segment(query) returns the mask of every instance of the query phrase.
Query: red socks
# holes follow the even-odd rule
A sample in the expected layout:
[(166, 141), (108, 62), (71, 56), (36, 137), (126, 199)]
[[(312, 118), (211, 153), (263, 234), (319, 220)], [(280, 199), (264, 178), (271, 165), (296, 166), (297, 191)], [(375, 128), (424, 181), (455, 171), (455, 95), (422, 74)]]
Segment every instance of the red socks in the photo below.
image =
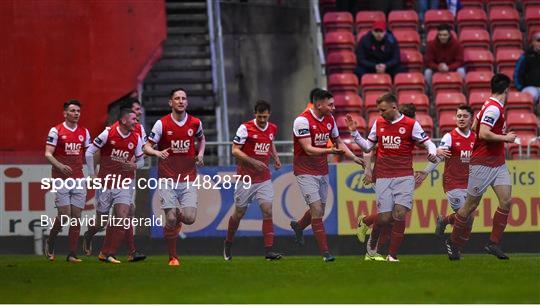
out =
[(318, 245), (319, 249), (321, 253), (327, 252), (328, 250), (327, 238), (322, 218), (315, 218), (311, 220), (312, 229)]
[(134, 230), (132, 224), (132, 222), (129, 223), (129, 228), (125, 230), (125, 237), (124, 237), (126, 240), (128, 248), (128, 254), (133, 254), (136, 250), (135, 244), (134, 241)]
[(499, 244), (503, 233), (507, 223), (509, 212), (509, 210), (505, 210), (499, 207), (498, 207), (494, 215), (493, 220), (492, 231), (490, 237), (490, 241), (495, 244)]
[(312, 221), (310, 209), (308, 209), (305, 213), (304, 215), (298, 222), (299, 227), (303, 230), (312, 223)]
[(234, 236), (238, 228), (240, 221), (238, 220), (236, 220), (231, 216), (229, 219), (227, 232), (226, 241), (230, 243), (232, 243), (234, 240)]
[(384, 246), (390, 239), (392, 226), (386, 226), (381, 229), (379, 239), (377, 246), (378, 248)]
[(369, 241), (370, 245), (369, 244), (370, 249), (374, 249), (377, 247), (377, 243), (379, 239), (380, 235), (380, 229), (379, 225), (376, 224), (378, 223), (373, 223), (372, 231), (371, 232)]
[(455, 215), (453, 231), (450, 237), (452, 244), (461, 250), (469, 239), (471, 229), (468, 223), (468, 218), (463, 217), (456, 213)]
[(78, 221), (76, 226), (71, 226), (70, 225), (68, 234), (69, 240), (69, 249), (70, 253), (74, 253), (74, 255), (77, 251), (77, 249), (78, 241), (80, 233), (80, 225)]
[(443, 218), (443, 221), (445, 225), (452, 224), (454, 224), (455, 220), (455, 217), (456, 213), (453, 213)]
[(176, 242), (178, 234), (177, 229), (178, 228), (171, 228), (166, 225), (164, 228), (164, 238), (166, 239), (169, 256), (169, 259), (176, 258), (178, 258), (176, 251)]
[(391, 230), (390, 238), (389, 255), (395, 257), (402, 242), (404, 237), (405, 225), (405, 220), (398, 220), (394, 219), (393, 224)]
[(49, 239), (53, 239), (57, 236), (61, 229), (61, 225), (60, 218), (61, 217), (57, 216), (54, 221), (53, 226), (50, 231), (49, 235)]
[(264, 239), (264, 247), (266, 251), (270, 250), (272, 248), (274, 239), (274, 235), (273, 222), (271, 218), (269, 219), (263, 219), (262, 227), (262, 231)]

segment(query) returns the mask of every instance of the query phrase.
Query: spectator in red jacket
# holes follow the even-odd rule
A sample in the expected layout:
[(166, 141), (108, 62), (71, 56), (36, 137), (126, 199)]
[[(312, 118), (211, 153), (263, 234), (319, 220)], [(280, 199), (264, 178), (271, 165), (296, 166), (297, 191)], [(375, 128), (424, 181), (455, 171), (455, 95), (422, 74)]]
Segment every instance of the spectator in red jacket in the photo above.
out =
[(432, 76), (434, 72), (446, 72), (457, 71), (464, 79), (466, 73), (463, 60), (463, 50), (458, 40), (452, 37), (451, 32), (451, 27), (447, 24), (442, 24), (437, 27), (437, 37), (432, 41), (428, 42), (426, 53), (426, 68), (424, 74), (425, 80), (429, 87), (431, 87)]

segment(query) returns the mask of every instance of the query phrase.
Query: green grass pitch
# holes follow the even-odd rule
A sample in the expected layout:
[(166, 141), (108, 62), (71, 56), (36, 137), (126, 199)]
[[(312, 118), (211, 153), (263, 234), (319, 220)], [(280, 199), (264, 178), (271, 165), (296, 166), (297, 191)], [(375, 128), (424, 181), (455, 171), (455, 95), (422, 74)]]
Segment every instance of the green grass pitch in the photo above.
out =
[(84, 262), (79, 264), (66, 263), (61, 256), (54, 262), (47, 262), (43, 257), (31, 256), (0, 256), (0, 295), (2, 303), (540, 303), (540, 255), (523, 255), (511, 254), (510, 261), (501, 261), (492, 256), (465, 254), (460, 262), (451, 262), (442, 255), (400, 256), (400, 263), (374, 262), (365, 262), (361, 256), (338, 256), (334, 263), (324, 263), (319, 256), (291, 256), (279, 261), (269, 262), (260, 257), (234, 257), (231, 262), (226, 262), (220, 257), (191, 256), (181, 257), (181, 267), (168, 267), (166, 256), (152, 256), (143, 262), (115, 265), (98, 262), (95, 257), (84, 257)]

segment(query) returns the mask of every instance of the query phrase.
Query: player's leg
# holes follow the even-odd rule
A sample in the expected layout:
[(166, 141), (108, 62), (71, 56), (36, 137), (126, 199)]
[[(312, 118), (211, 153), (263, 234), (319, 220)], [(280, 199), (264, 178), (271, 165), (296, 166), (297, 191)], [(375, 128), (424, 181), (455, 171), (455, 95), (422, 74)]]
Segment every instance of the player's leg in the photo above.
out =
[(247, 210), (248, 204), (247, 202), (241, 203), (243, 202), (235, 202), (235, 208), (233, 214), (229, 218), (227, 232), (226, 237), (224, 243), (223, 256), (225, 261), (230, 261), (232, 258), (231, 248), (234, 241), (234, 237), (237, 230), (239, 226), (241, 220), (245, 214)]
[(374, 224), (378, 214), (376, 212), (372, 212), (372, 214), (368, 215), (360, 215), (358, 218), (358, 224), (356, 234), (357, 237), (360, 242), (363, 243), (365, 242), (365, 238), (368, 230), (372, 225), (375, 226)]
[(126, 202), (124, 198), (124, 203), (119, 202), (114, 204), (113, 208), (115, 217), (114, 222), (110, 222), (109, 227), (111, 230), (111, 235), (110, 246), (106, 252), (107, 257), (106, 261), (112, 263), (121, 263), (116, 259), (115, 255), (119, 246), (124, 238), (126, 229), (128, 224), (127, 222), (131, 222), (128, 217), (130, 208), (129, 199)]
[[(111, 204), (110, 199), (110, 195), (108, 191), (103, 192), (101, 189), (96, 190), (94, 200), (96, 208), (95, 220), (94, 224), (90, 225), (87, 230), (83, 235), (83, 239), (82, 243), (83, 251), (86, 256), (91, 256), (93, 247), (93, 239), (95, 235), (99, 232), (104, 230), (107, 224), (106, 220), (107, 221)], [(104, 254), (99, 254), (103, 256), (98, 256), (99, 260), (104, 260), (105, 258)]]
[(401, 245), (404, 238), (405, 226), (405, 218), (407, 213), (412, 209), (413, 197), (413, 193), (415, 182), (413, 176), (408, 176), (404, 177), (400, 177), (392, 179), (391, 188), (395, 204), (392, 210), (392, 227), (390, 235), (390, 245), (387, 260), (390, 261), (398, 261), (397, 256), (399, 248)]
[[(453, 225), (455, 221), (455, 217), (457, 212), (460, 208), (464, 206), (467, 196), (467, 189), (455, 189), (449, 190), (446, 194), (447, 198), (447, 202), (450, 203), (453, 212), (446, 216), (439, 216), (437, 217), (435, 233), (437, 237), (443, 239), (446, 226), (450, 224)], [(469, 218), (468, 226), (472, 228), (472, 222), (473, 218)]]
[(81, 215), (83, 208), (76, 205), (71, 205), (71, 220), (68, 233), (69, 239), (69, 253), (66, 259), (69, 262), (81, 262), (82, 260), (77, 257), (78, 242), (80, 234), (80, 221)]
[(265, 254), (265, 258), (268, 260), (278, 260), (282, 258), (282, 254), (278, 253), (273, 250), (274, 236), (273, 220), (272, 211), (272, 202), (265, 201), (267, 202), (261, 202), (260, 206), (263, 217), (262, 228), (264, 244)]
[(176, 243), (178, 235), (179, 216), (178, 216), (180, 212), (177, 208), (179, 207), (178, 196), (176, 195), (181, 194), (176, 190), (174, 190), (172, 186), (168, 185), (163, 188), (158, 189), (159, 195), (161, 202), (161, 207), (164, 211), (165, 215), (164, 236), (166, 243), (168, 251), (169, 257), (169, 265), (174, 266), (178, 266), (179, 262), (176, 247)]
[(505, 165), (500, 168), (498, 176), (494, 183), (493, 189), (498, 197), (499, 205), (493, 217), (492, 231), (489, 239), (490, 241), (485, 248), (486, 252), (495, 256), (500, 259), (506, 259), (510, 258), (500, 249), (500, 242), (503, 233), (506, 226), (511, 206), (511, 191), (512, 187), (510, 183), (510, 179)]
[[(311, 225), (312, 217), (310, 208), (308, 208), (302, 217), (298, 221), (292, 220), (290, 223), (291, 228), (295, 234), (295, 242), (301, 246), (305, 245), (305, 241), (303, 235), (303, 230)], [(313, 186), (309, 187), (309, 178), (312, 176), (306, 175), (297, 175), (296, 178), (298, 185), (306, 203), (309, 204), (310, 199), (306, 198), (311, 196), (309, 194), (313, 188)]]
[[(134, 262), (141, 261), (145, 259), (146, 259), (146, 255), (145, 255), (137, 250), (134, 239), (134, 232), (133, 223), (129, 221), (129, 226), (126, 230), (125, 233), (125, 239), (127, 244), (128, 250), (128, 261), (130, 262)], [(134, 203), (131, 203), (128, 216), (132, 221), (135, 216), (135, 207)]]
[(48, 237), (45, 241), (44, 250), (44, 254), (48, 260), (53, 261), (55, 260), (55, 240), (62, 227), (61, 223), (62, 218), (65, 219), (70, 216), (70, 205), (58, 201), (58, 194), (56, 204), (58, 213), (54, 221)]

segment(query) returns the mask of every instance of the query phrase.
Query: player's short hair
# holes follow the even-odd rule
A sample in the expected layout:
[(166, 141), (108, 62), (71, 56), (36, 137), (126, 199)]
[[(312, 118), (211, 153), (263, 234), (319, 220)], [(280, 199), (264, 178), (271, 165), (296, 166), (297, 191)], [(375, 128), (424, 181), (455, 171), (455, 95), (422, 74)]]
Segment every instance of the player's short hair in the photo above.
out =
[(443, 24), (445, 23), (438, 25), (437, 27), (437, 31), (448, 31), (450, 33), (452, 29), (452, 27), (448, 24)]
[(383, 102), (392, 103), (398, 105), (398, 102), (396, 97), (393, 93), (389, 92), (385, 94), (384, 94), (379, 97), (378, 97), (376, 101), (377, 105)]
[(415, 105), (411, 103), (406, 103), (408, 104), (403, 104), (399, 106), (399, 111), (406, 116), (414, 119), (416, 115), (416, 109)]
[(320, 101), (333, 98), (333, 96), (331, 92), (327, 90), (321, 89), (316, 91), (313, 94), (313, 98), (312, 102), (315, 103), (316, 101)]
[(465, 104), (460, 104), (457, 109), (459, 110), (463, 110), (468, 112), (472, 117), (474, 113), (471, 107)]
[(186, 93), (187, 96), (187, 92), (184, 88), (178, 87), (173, 89), (172, 89), (170, 93), (169, 98), (172, 99), (174, 95), (177, 91), (182, 91)]
[(132, 97), (127, 97), (122, 103), (120, 107), (121, 108), (132, 108), (134, 104), (138, 104), (141, 105), (141, 103), (138, 98)]
[(323, 89), (320, 88), (314, 88), (310, 91), (309, 98), (309, 102), (312, 102), (313, 104), (314, 100), (314, 94), (319, 91)]
[(257, 113), (263, 113), (266, 111), (271, 112), (271, 108), (270, 103), (264, 100), (260, 99), (258, 100), (257, 100), (255, 105), (254, 108), (254, 112)]
[(117, 120), (121, 120), (124, 116), (130, 113), (136, 114), (135, 113), (131, 108), (122, 107), (119, 112), (118, 115)]
[(504, 93), (505, 90), (509, 88), (511, 81), (509, 77), (504, 74), (500, 73), (498, 73), (493, 76), (491, 80), (491, 92), (495, 94), (500, 94)]
[(71, 99), (69, 100), (63, 104), (63, 109), (66, 110), (68, 109), (70, 105), (75, 105), (79, 107), (81, 107), (81, 104), (79, 100), (75, 99)]

